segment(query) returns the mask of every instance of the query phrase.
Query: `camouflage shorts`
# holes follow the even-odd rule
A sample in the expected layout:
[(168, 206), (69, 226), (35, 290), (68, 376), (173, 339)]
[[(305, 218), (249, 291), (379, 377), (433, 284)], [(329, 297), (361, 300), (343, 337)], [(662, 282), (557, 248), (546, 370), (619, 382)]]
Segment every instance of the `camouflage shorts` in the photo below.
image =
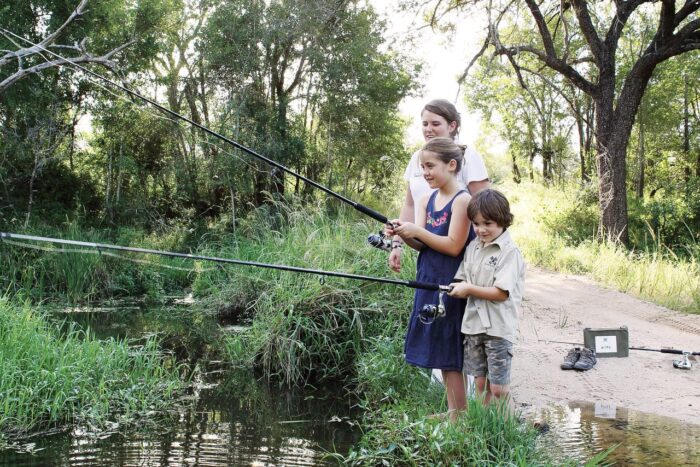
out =
[(510, 383), (510, 376), (512, 356), (513, 356), (512, 343), (505, 339), (498, 337), (483, 334), (469, 335), (465, 336), (464, 343), (464, 369), (467, 373), (476, 377), (483, 377), (488, 375), (489, 382), (499, 385), (506, 385)]

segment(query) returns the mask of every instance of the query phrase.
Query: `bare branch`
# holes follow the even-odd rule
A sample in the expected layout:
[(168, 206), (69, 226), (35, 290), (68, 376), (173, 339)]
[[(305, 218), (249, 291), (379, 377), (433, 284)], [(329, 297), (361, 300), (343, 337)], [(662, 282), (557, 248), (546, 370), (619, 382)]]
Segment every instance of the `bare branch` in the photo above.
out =
[[(80, 42), (73, 45), (54, 44), (58, 37), (68, 28), (71, 23), (84, 14), (88, 0), (82, 0), (62, 25), (38, 43), (27, 47), (23, 47), (12, 39), (21, 37), (9, 31), (0, 28), (3, 35), (19, 48), (15, 51), (10, 51), (0, 58), (0, 66), (3, 66), (17, 59), (18, 67), (17, 71), (0, 82), (0, 93), (11, 85), (32, 74), (38, 73), (46, 69), (72, 63), (96, 63), (113, 70), (114, 66), (111, 60), (115, 55), (136, 42), (135, 38), (96, 58), (86, 50), (87, 38), (83, 38)], [(75, 57), (65, 57), (54, 60), (48, 60), (41, 52), (49, 48), (66, 49), (80, 53)], [(28, 68), (24, 67), (24, 59), (33, 55), (41, 55), (46, 61)]]
[(18, 81), (27, 77), (33, 74), (38, 73), (46, 69), (64, 65), (69, 65), (73, 63), (96, 63), (113, 70), (115, 65), (111, 59), (114, 55), (130, 45), (135, 41), (133, 40), (99, 57), (94, 57), (89, 54), (77, 57), (65, 58), (47, 61), (29, 68), (20, 69), (4, 80), (0, 84), (0, 92), (2, 92), (10, 86)]

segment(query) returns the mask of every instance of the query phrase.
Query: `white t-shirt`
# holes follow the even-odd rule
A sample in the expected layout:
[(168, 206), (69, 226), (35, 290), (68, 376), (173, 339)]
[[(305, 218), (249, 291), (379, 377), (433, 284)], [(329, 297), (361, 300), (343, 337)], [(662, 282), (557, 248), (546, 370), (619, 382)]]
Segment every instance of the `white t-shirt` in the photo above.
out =
[[(431, 191), (429, 184), (425, 181), (420, 163), (420, 150), (414, 152), (408, 165), (404, 173), (404, 179), (409, 183), (409, 187), (414, 203), (414, 219), (418, 219), (419, 202), (421, 198)], [(473, 181), (480, 181), (488, 179), (487, 171), (481, 156), (474, 150), (468, 148), (465, 150), (463, 162), (460, 172), (457, 174), (458, 182), (461, 188), (467, 189), (469, 183)]]

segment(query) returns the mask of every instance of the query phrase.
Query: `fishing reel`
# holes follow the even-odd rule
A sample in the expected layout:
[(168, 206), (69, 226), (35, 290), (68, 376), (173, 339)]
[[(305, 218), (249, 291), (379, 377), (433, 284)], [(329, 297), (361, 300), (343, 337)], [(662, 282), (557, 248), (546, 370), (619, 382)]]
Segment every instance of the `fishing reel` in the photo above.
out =
[(692, 366), (689, 360), (689, 356), (691, 355), (691, 352), (685, 352), (684, 350), (683, 354), (683, 358), (679, 360), (675, 360), (673, 361), (673, 365), (674, 367), (679, 369), (690, 370)]
[(370, 234), (367, 239), (367, 242), (373, 247), (389, 252), (392, 250), (391, 239), (386, 236), (381, 232), (374, 234)]
[(444, 304), (444, 295), (447, 291), (440, 291), (439, 294), (438, 304), (427, 304), (422, 307), (418, 314), (419, 319), (424, 325), (428, 325), (433, 323), (437, 319), (444, 317), (446, 313), (446, 310)]

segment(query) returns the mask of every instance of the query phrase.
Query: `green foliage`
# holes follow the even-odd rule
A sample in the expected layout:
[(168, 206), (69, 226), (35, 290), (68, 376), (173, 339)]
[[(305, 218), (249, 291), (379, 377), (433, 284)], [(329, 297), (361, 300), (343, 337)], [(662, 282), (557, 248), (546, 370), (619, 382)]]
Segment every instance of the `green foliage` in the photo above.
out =
[(677, 253), (659, 241), (660, 235), (649, 229), (649, 221), (637, 220), (630, 225), (636, 229), (629, 235), (633, 239), (639, 239), (639, 249), (631, 251), (613, 242), (596, 240), (592, 233), (586, 231), (594, 226), (591, 220), (595, 202), (591, 199), (590, 192), (573, 193), (556, 189), (547, 189), (532, 184), (525, 186), (508, 185), (500, 188), (508, 195), (515, 218), (515, 223), (511, 230), (528, 263), (564, 272), (588, 275), (600, 282), (674, 309), (695, 312), (700, 309), (700, 267), (697, 242), (675, 247)]
[(563, 240), (568, 244), (575, 245), (595, 237), (598, 231), (599, 223), (597, 189), (592, 185), (587, 185), (584, 189), (577, 190), (572, 193), (564, 192), (556, 204), (543, 209), (539, 219), (549, 235), (557, 237)]
[(431, 375), (406, 363), (403, 356), (403, 339), (405, 333), (403, 329), (398, 329), (393, 332), (368, 338), (363, 353), (357, 358), (356, 365), (357, 370), (355, 391), (362, 396), (362, 405), (368, 410), (377, 410), (383, 406), (401, 403), (409, 405), (420, 405), (426, 403), (426, 394), (431, 394), (431, 407), (441, 407), (444, 396), (444, 390), (439, 385), (431, 384)]
[(454, 423), (426, 418), (424, 411), (411, 405), (401, 405), (385, 411), (374, 421), (371, 430), (363, 436), (358, 448), (345, 457), (339, 456), (344, 464), (354, 465), (511, 465), (524, 466), (549, 464), (543, 454), (536, 446), (535, 430), (527, 427), (497, 405), (485, 409), (477, 400), (470, 400), (468, 410)]
[(181, 387), (179, 370), (170, 359), (160, 353), (155, 339), (150, 338), (138, 346), (121, 341), (98, 341), (92, 336), (73, 329), (60, 338), (60, 331), (26, 306), (18, 307), (0, 298), (0, 398), (2, 405), (0, 412), (0, 433), (5, 436), (25, 434), (39, 429), (74, 424), (90, 427), (95, 431), (109, 430), (114, 431), (124, 426), (132, 425), (151, 411), (167, 409)]

